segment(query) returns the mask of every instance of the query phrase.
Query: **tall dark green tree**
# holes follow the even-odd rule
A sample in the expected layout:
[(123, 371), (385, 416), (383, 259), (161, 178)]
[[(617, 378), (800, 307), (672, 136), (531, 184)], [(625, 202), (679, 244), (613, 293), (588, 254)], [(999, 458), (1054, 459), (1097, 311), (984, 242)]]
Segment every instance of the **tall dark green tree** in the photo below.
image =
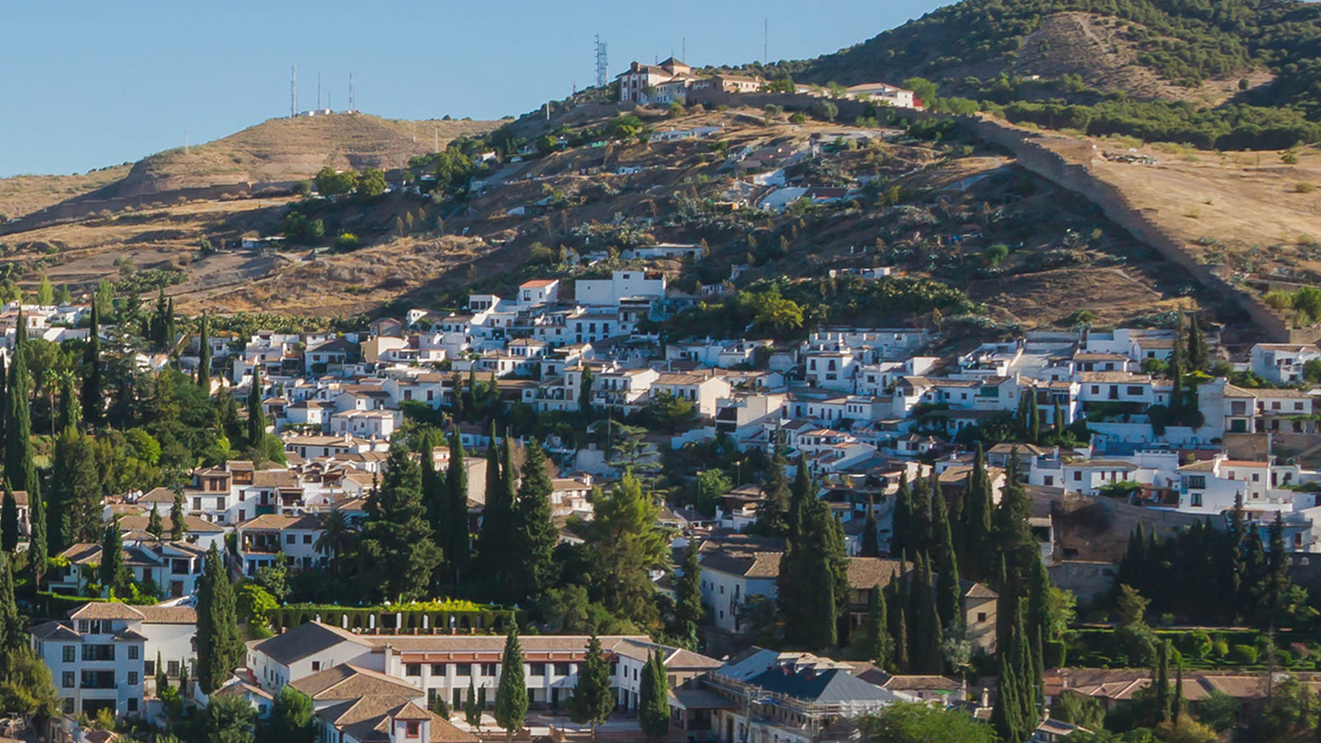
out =
[(683, 636), (691, 636), (695, 639), (697, 626), (704, 620), (706, 610), (702, 602), (701, 587), (701, 569), (698, 557), (698, 545), (695, 539), (690, 539), (683, 561), (683, 572), (677, 582), (675, 608), (676, 632)]
[(938, 494), (933, 500), (933, 526), (935, 545), (931, 554), (933, 570), (936, 574), (936, 606), (941, 626), (958, 638), (962, 636), (961, 607), (962, 594), (956, 552), (945, 498)]
[(1154, 716), (1156, 722), (1169, 722), (1172, 709), (1172, 703), (1169, 679), (1169, 667), (1171, 646), (1168, 639), (1157, 644), (1157, 661), (1152, 685), (1154, 694), (1153, 693)]
[(791, 491), (789, 508), (786, 521), (788, 537), (792, 540), (798, 539), (805, 505), (809, 500), (816, 498), (816, 489), (814, 481), (808, 467), (805, 454), (800, 453), (795, 479)]
[(8, 553), (0, 553), (0, 649), (6, 652), (25, 647), (29, 637), (23, 630), (22, 616), (17, 608), (14, 589), (14, 578)]
[(103, 422), (104, 399), (103, 378), (99, 329), (99, 312), (96, 302), (92, 302), (88, 341), (84, 351), (83, 366), (83, 381), (81, 391), (83, 416), (89, 425), (98, 426)]
[(908, 555), (915, 551), (917, 546), (914, 538), (916, 531), (912, 523), (913, 519), (913, 510), (912, 493), (906, 475), (902, 475), (895, 497), (895, 503), (892, 513), (892, 525), (890, 545), (890, 556), (894, 558)]
[(221, 556), (213, 544), (206, 557), (204, 571), (199, 583), (196, 606), (197, 618), (196, 645), (197, 650), (196, 671), (197, 680), (203, 692), (209, 694), (220, 688), (242, 661), (244, 654), (244, 646), (239, 634), (234, 592)]
[(98, 578), (107, 595), (122, 595), (130, 577), (129, 571), (125, 560), (122, 532), (117, 518), (105, 527), (101, 542), (101, 561), (98, 571)]
[(516, 623), (511, 623), (503, 651), (500, 676), (495, 698), (493, 714), (498, 725), (506, 731), (506, 741), (512, 741), (514, 735), (525, 723), (529, 703), (523, 670), (523, 656)]
[(447, 503), (446, 556), (453, 575), (454, 585), (458, 585), (469, 563), (470, 544), (467, 471), (464, 460), (464, 451), (458, 426), (454, 425), (449, 440), (450, 458), (446, 475)]
[(153, 502), (149, 517), (147, 528), (147, 532), (159, 540), (164, 534), (164, 525), (157, 504)]
[(9, 377), (9, 386), (5, 419), (6, 439), (5, 460), (5, 475), (16, 490), (31, 492), (39, 486), (31, 439), (31, 421), (29, 407), (30, 381), (24, 346), (16, 346), (13, 356), (13, 362)]
[[(5, 357), (0, 354), (0, 423), (4, 422), (3, 418), (6, 414), (8, 409), (8, 372)], [(5, 444), (6, 439), (4, 426), (0, 424), (0, 452), (6, 451)]]
[(314, 710), (312, 698), (291, 686), (283, 686), (275, 697), (267, 727), (271, 743), (313, 743), (316, 737), (316, 730), (312, 719)]
[(184, 503), (184, 497), (181, 489), (175, 489), (173, 501), (170, 514), (171, 518), (170, 539), (173, 541), (179, 541), (183, 540), (186, 534), (187, 528), (185, 520)]
[(648, 661), (642, 672), (640, 683), (638, 717), (642, 731), (648, 740), (657, 740), (668, 735), (670, 714), (668, 699), (667, 671), (659, 650), (649, 652)]
[(262, 388), (259, 363), (252, 368), (252, 382), (247, 401), (247, 442), (249, 446), (260, 451), (264, 444), (266, 433), (266, 422), (262, 402)]
[(543, 448), (533, 440), (527, 447), (517, 499), (515, 518), (515, 551), (522, 563), (522, 570), (518, 572), (520, 603), (538, 605), (558, 578), (558, 570), (553, 554), (559, 541), (559, 532), (552, 520), (551, 497), (553, 485), (546, 469), (547, 461)]
[(972, 579), (988, 581), (994, 574), (997, 563), (992, 538), (992, 515), (995, 509), (993, 487), (986, 466), (982, 445), (978, 443), (975, 455), (973, 469), (969, 477), (966, 496), (963, 555), (963, 568)]
[(590, 638), (584, 660), (573, 695), (569, 702), (570, 719), (579, 724), (587, 724), (591, 727), (593, 741), (595, 739), (597, 726), (605, 721), (614, 708), (615, 701), (611, 687), (610, 665), (604, 656), (599, 638), (593, 633)]
[(777, 435), (775, 439), (774, 452), (766, 474), (763, 490), (766, 500), (758, 507), (755, 531), (766, 536), (778, 536), (782, 537), (787, 535), (791, 493), (790, 485), (786, 475), (787, 463)]
[(932, 496), (931, 479), (918, 477), (911, 488), (910, 511), (908, 515), (908, 528), (911, 534), (905, 541), (905, 547), (915, 555), (929, 551), (932, 545)]
[(918, 553), (915, 569), (908, 576), (913, 581), (910, 591), (909, 615), (910, 641), (909, 655), (912, 673), (920, 674), (940, 674), (943, 670), (943, 634), (942, 625), (937, 611), (936, 600), (929, 560), (925, 555)]
[(516, 492), (513, 486), (514, 478), (511, 459), (512, 446), (507, 433), (505, 444), (506, 456), (502, 466), (499, 443), (492, 424), (490, 446), (487, 453), (486, 484), (486, 500), (482, 512), (482, 525), (477, 542), (479, 559), (474, 564), (480, 589), (485, 597), (498, 603), (513, 603), (517, 601), (517, 557), (508, 547), (516, 542)]
[(420, 431), (416, 438), (421, 471), (421, 488), (428, 522), (431, 527), (434, 541), (442, 547), (447, 544), (448, 512), (448, 484), (435, 467), (434, 451), (438, 443), (436, 431), (428, 428)]
[(28, 491), (30, 533), (29, 537), (28, 564), (34, 583), (39, 587), (45, 573), (48, 556), (47, 515), (44, 499), (41, 495), (39, 487), (34, 487)]
[(860, 557), (880, 557), (879, 536), (878, 528), (873, 497), (869, 493), (867, 499), (867, 510), (864, 522), (860, 551)]
[(847, 610), (848, 585), (847, 578), (847, 559), (842, 530), (826, 503), (813, 494), (802, 503), (797, 539), (790, 538), (782, 561), (779, 588), (781, 613), (784, 618), (786, 640), (793, 645), (815, 649), (832, 649), (838, 644), (839, 620)]
[(3, 502), (0, 506), (0, 545), (5, 553), (11, 555), (15, 553), (19, 542), (20, 530), (20, 522), (16, 499), (7, 479), (5, 479), (3, 490)]
[(1292, 590), (1289, 562), (1289, 553), (1285, 545), (1283, 524), (1281, 512), (1276, 511), (1275, 517), (1269, 529), (1270, 551), (1268, 558), (1268, 570), (1269, 574), (1266, 592), (1266, 618), (1268, 625), (1283, 620), (1289, 594)]
[(1210, 363), (1208, 345), (1204, 334), (1200, 328), (1198, 317), (1195, 313), (1191, 315), (1187, 341), (1188, 349), (1187, 359), (1190, 369), (1194, 371), (1203, 371), (1208, 368)]
[(580, 386), (578, 393), (579, 412), (584, 416), (590, 416), (592, 409), (592, 389), (594, 381), (594, 376), (590, 368), (584, 366), (581, 377)]
[(395, 601), (406, 601), (425, 597), (434, 570), (441, 557), (441, 549), (435, 545), (422, 498), (420, 468), (403, 442), (395, 441), (392, 445), (386, 461), (382, 484), (368, 497), (366, 519), (359, 544), (359, 576), (366, 584), (373, 587), (378, 597)]
[(865, 659), (884, 669), (892, 669), (893, 644), (887, 625), (887, 610), (884, 590), (878, 583), (870, 592), (868, 598), (868, 610), (863, 626), (862, 653)]
[(197, 380), (198, 384), (209, 397), (211, 391), (211, 366), (212, 360), (209, 331), (209, 325), (207, 314), (203, 312), (200, 322), (200, 334), (199, 357)]

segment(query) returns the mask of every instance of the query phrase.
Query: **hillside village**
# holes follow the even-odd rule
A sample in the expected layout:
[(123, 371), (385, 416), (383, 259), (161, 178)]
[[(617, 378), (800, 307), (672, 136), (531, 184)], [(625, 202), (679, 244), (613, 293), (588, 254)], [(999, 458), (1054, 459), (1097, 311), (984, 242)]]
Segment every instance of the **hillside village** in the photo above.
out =
[[(503, 122), (429, 121), (433, 146), (418, 145), (417, 125), (317, 107), (198, 148), (76, 179), (6, 196), (23, 211), (0, 221), (0, 452), (0, 740), (112, 743), (824, 742), (1191, 743), (1316, 740), (1321, 723), (1321, 297), (1309, 283), (1314, 250), (1303, 183), (1279, 197), (1279, 185), (1305, 171), (1252, 172), (1291, 212), (1278, 245), (1239, 246), (1243, 228), (1160, 244), (1172, 215), (1142, 210), (1136, 223), (1057, 170), (1119, 181), (1146, 167), (1177, 184), (1197, 156), (1116, 136), (1044, 135), (1019, 123), (1054, 103), (990, 104), (938, 94), (983, 89), (983, 80), (892, 79), (898, 63), (823, 80), (837, 59), (699, 69), (675, 58), (632, 63), (609, 84)], [(1013, 86), (1055, 85), (1024, 69)], [(1142, 34), (1116, 28), (1113, 38), (1138, 47)], [(1024, 41), (1039, 59), (1050, 41)]]

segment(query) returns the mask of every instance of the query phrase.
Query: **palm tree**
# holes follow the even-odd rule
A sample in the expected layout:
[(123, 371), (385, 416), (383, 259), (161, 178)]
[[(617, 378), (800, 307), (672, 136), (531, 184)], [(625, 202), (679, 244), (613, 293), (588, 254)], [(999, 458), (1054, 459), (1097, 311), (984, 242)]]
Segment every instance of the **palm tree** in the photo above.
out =
[(348, 552), (352, 543), (354, 531), (347, 518), (341, 510), (333, 509), (327, 517), (323, 527), (323, 531), (314, 544), (314, 549), (319, 553), (328, 556), (332, 563), (334, 573), (338, 574), (341, 562), (340, 558)]

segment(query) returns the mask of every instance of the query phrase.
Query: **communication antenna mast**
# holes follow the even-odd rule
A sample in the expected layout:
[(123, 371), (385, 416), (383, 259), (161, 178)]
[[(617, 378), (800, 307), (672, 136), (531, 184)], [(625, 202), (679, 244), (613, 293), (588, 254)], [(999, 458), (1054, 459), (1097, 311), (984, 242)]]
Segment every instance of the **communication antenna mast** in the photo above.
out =
[(188, 155), (190, 154), (190, 131), (187, 127), (185, 130), (185, 154)]
[(763, 58), (763, 64), (769, 64), (768, 45), (768, 18), (764, 18), (764, 35)]
[(349, 75), (349, 113), (352, 113), (356, 111), (355, 102), (355, 93), (352, 72)]
[(317, 109), (319, 112), (322, 108), (321, 101), (322, 103), (321, 90), (321, 77), (319, 72), (317, 78)]
[(290, 119), (297, 117), (297, 86), (296, 65), (291, 66), (291, 108)]
[(596, 78), (596, 83), (598, 87), (603, 87), (607, 84), (608, 76), (608, 68), (607, 45), (600, 40), (599, 33), (595, 38)]

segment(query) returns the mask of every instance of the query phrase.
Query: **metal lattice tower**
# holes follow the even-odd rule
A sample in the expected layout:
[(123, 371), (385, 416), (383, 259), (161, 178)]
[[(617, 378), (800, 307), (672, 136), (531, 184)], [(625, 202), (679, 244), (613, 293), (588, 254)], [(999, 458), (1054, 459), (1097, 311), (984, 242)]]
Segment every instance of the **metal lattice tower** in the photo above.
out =
[(598, 33), (595, 38), (596, 78), (596, 83), (598, 87), (606, 87), (608, 80), (608, 68), (607, 45), (601, 41)]
[(297, 115), (297, 88), (296, 65), (293, 65), (291, 69), (291, 111), (290, 118), (295, 118)]

